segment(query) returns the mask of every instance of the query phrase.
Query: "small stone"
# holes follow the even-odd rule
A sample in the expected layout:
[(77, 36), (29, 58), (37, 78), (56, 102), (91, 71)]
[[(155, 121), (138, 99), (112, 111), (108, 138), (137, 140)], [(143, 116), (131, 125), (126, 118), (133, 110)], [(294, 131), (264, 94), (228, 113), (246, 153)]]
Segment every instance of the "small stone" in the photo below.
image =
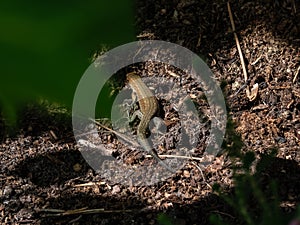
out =
[(112, 194), (115, 194), (120, 192), (121, 190), (119, 186), (120, 185), (115, 185), (112, 190)]
[(186, 170), (183, 171), (183, 176), (187, 178), (191, 177), (190, 176), (190, 172)]

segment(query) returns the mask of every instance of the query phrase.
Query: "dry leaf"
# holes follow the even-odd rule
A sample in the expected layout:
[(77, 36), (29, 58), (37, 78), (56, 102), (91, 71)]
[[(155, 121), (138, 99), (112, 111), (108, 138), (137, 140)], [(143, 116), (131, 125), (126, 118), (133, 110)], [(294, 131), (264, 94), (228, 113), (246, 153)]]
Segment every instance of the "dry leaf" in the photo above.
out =
[(252, 101), (256, 99), (258, 92), (258, 83), (255, 83), (251, 89), (251, 92), (249, 92), (249, 88), (247, 86), (246, 93), (246, 94), (250, 101)]

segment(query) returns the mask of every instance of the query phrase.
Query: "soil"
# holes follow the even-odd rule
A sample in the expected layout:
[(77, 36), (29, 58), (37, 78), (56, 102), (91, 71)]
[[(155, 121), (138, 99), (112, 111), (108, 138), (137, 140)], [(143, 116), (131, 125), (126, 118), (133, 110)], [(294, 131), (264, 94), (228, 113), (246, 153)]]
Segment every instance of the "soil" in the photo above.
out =
[[(211, 69), (215, 79), (223, 89), (228, 108), (228, 116), (232, 123), (224, 142), (224, 152), (216, 157), (211, 165), (201, 168), (197, 160), (189, 160), (185, 166), (165, 181), (149, 186), (141, 186), (114, 184), (97, 174), (86, 162), (78, 149), (72, 131), (70, 117), (59, 109), (50, 112), (34, 106), (29, 107), (25, 110), (19, 123), (21, 128), (15, 136), (7, 137), (1, 129), (0, 133), (3, 137), (0, 146), (1, 171), (0, 216), (1, 224), (157, 224), (168, 219), (174, 224), (209, 224), (209, 216), (213, 213), (221, 216), (230, 224), (242, 224), (234, 210), (219, 196), (214, 192), (212, 186), (218, 184), (229, 193), (233, 190), (231, 147), (237, 144), (235, 140), (240, 138), (242, 142), (242, 153), (254, 152), (258, 160), (276, 148), (277, 153), (263, 174), (262, 179), (274, 180), (278, 182), (281, 210), (287, 214), (293, 213), (300, 201), (300, 41), (300, 2), (295, 0), (282, 0), (254, 1), (241, 0), (232, 2), (231, 6), (237, 34), (245, 60), (247, 75), (246, 82), (228, 14), (227, 3), (223, 1), (172, 0), (142, 0), (137, 3), (136, 14), (136, 23), (139, 30), (138, 39), (164, 40), (182, 45), (200, 55)], [(134, 164), (143, 159), (143, 155), (136, 150), (130, 150), (117, 142), (114, 135), (99, 129), (106, 144), (115, 149), (117, 157)], [(183, 87), (193, 91), (198, 110), (205, 108), (207, 104), (200, 97), (202, 88), (191, 82), (186, 82)], [(161, 96), (160, 101), (168, 128), (177, 127), (172, 122), (176, 115)], [(192, 157), (200, 157), (208, 134), (205, 126), (198, 145)], [(258, 93), (250, 99), (246, 92), (247, 88), (253, 88), (257, 83)], [(146, 66), (149, 71), (164, 70), (163, 65), (157, 64), (154, 69)], [(165, 148), (172, 144), (172, 137), (166, 135)], [(99, 209), (93, 213), (86, 209)], [(3, 128), (2, 119), (0, 124)]]

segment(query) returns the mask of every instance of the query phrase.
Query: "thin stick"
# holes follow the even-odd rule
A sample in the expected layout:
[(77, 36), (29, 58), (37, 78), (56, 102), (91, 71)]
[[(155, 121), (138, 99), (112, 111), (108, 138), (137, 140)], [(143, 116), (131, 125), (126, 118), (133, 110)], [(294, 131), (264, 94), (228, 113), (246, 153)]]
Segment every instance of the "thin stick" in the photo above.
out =
[(300, 70), (300, 65), (297, 69), (296, 73), (293, 79), (293, 82), (294, 84), (296, 80)]
[(125, 135), (110, 128), (103, 125), (95, 120), (90, 118), (90, 120), (98, 125), (103, 128), (113, 133), (119, 137), (123, 139), (131, 144), (136, 147), (137, 147), (140, 145), (136, 142), (131, 140)]
[[(115, 134), (125, 140), (133, 145), (133, 146), (137, 147), (141, 146), (137, 143), (138, 142), (132, 141), (125, 135), (113, 130), (113, 129), (110, 128), (105, 126), (98, 122), (92, 119), (89, 119), (92, 121), (103, 128)], [(184, 156), (178, 155), (157, 155), (160, 157), (171, 158), (175, 158), (190, 159), (200, 161), (204, 161), (204, 159), (199, 157)], [(147, 155), (144, 157), (152, 157), (151, 155)]]
[[(158, 155), (159, 157), (166, 158), (177, 158), (186, 159), (190, 159), (198, 161), (204, 161), (204, 158), (196, 157), (187, 156), (177, 155)], [(153, 156), (150, 155), (146, 155), (145, 157), (149, 158)]]
[(200, 171), (200, 172), (203, 179), (203, 180), (207, 186), (211, 189), (212, 189), (212, 187), (206, 180), (203, 173), (202, 169), (194, 162), (191, 163)]
[(227, 213), (215, 210), (212, 210), (214, 211), (210, 211), (221, 215), (225, 215), (233, 219), (235, 219), (235, 217)]
[(98, 185), (104, 185), (107, 183), (105, 182), (89, 182), (87, 183), (86, 183), (74, 185), (74, 187), (84, 187)]
[(55, 217), (71, 215), (75, 215), (80, 214), (80, 215), (84, 214), (88, 214), (105, 213), (117, 213), (132, 212), (132, 210), (105, 210), (104, 208), (94, 209), (87, 209), (87, 207), (84, 208), (72, 210), (68, 210), (50, 209), (41, 209), (37, 211), (41, 212), (54, 213), (52, 214), (47, 214), (43, 216), (46, 217)]
[(246, 83), (248, 78), (247, 71), (246, 69), (244, 60), (242, 52), (238, 38), (235, 30), (235, 26), (232, 14), (230, 5), (229, 0), (227, 3), (228, 11), (231, 23), (233, 34), (234, 32), (234, 36), (236, 43), (239, 54), (239, 56), (240, 58), (243, 71), (245, 83)]

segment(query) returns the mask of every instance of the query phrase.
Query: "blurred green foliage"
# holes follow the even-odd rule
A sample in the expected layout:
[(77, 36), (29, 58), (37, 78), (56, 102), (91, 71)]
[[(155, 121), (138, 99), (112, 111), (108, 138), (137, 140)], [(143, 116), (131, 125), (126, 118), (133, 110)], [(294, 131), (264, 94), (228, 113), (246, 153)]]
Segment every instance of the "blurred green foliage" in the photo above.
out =
[(158, 214), (157, 220), (160, 225), (172, 225), (174, 224), (171, 219), (168, 215), (164, 213), (159, 213), (161, 214)]
[[(294, 218), (299, 218), (299, 212), (296, 212), (293, 216), (283, 212), (280, 207), (280, 197), (278, 193), (278, 184), (271, 178), (263, 183), (263, 178), (264, 171), (272, 162), (275, 159), (277, 150), (272, 148), (270, 154), (262, 154), (258, 164), (257, 165), (254, 164), (255, 158), (255, 154), (252, 152), (247, 152), (239, 156), (240, 158), (241, 164), (233, 165), (233, 175), (235, 187), (232, 193), (225, 193), (218, 184), (214, 184), (214, 189), (217, 194), (226, 201), (233, 210), (232, 214), (236, 215), (236, 224), (255, 225), (267, 225), (271, 224), (276, 225), (282, 225), (286, 224)], [(228, 225), (226, 218), (219, 214), (210, 214), (210, 223), (216, 225)], [(256, 171), (253, 175), (250, 168), (254, 165)]]
[(117, 0), (107, 1), (91, 0), (81, 1), (77, 0), (71, 1), (62, 0), (42, 1), (2, 0), (0, 4), (0, 25), (1, 29), (0, 42), (0, 103), (4, 116), (10, 121), (15, 121), (16, 109), (28, 101), (43, 98), (50, 101), (64, 104), (67, 108), (71, 109), (73, 97), (77, 84), (85, 70), (90, 63), (89, 59), (93, 53), (103, 45), (112, 48), (134, 40), (133, 12), (134, 8), (132, 0)]

